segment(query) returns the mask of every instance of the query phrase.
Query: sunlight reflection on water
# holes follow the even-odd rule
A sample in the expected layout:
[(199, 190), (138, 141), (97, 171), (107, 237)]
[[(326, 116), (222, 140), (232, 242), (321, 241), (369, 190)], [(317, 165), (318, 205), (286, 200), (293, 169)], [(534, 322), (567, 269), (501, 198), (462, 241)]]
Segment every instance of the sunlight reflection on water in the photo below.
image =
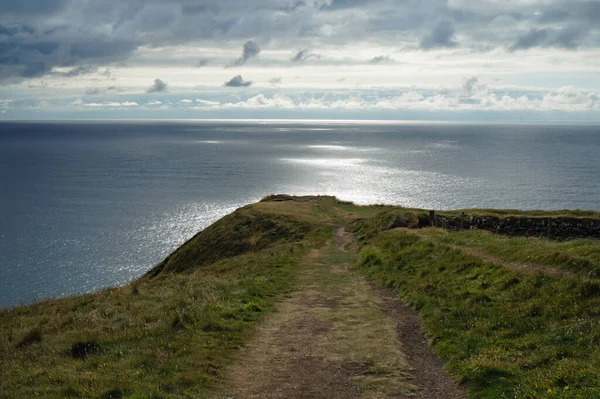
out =
[(190, 237), (224, 215), (267, 194), (331, 195), (360, 204), (384, 203), (433, 209), (484, 207), (535, 209), (598, 209), (600, 165), (596, 160), (600, 147), (598, 127), (561, 127), (417, 125), (302, 124), (242, 123), (217, 124), (136, 124), (32, 125), (20, 130), (0, 129), (0, 205), (5, 212), (0, 237), (0, 307), (34, 299), (86, 292), (136, 279)]

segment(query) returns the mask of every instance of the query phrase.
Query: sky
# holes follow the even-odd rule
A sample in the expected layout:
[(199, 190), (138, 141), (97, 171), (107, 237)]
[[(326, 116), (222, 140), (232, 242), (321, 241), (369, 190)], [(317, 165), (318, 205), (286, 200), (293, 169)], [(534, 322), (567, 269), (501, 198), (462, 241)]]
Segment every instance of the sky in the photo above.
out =
[(0, 0), (0, 119), (113, 119), (160, 118), (223, 119), (243, 118), (445, 120), (472, 121), (534, 121), (600, 122), (600, 0), (78, 0)]

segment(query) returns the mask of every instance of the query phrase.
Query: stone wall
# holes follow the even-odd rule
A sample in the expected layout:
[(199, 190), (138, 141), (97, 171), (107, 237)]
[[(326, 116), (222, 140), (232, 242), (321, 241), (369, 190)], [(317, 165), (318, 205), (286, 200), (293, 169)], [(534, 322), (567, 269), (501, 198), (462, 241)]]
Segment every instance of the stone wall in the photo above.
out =
[[(517, 217), (509, 217), (503, 218), (492, 216), (471, 216), (467, 215), (463, 220), (463, 229), (480, 229), (487, 230), (502, 234), (521, 236), (544, 236), (563, 239), (570, 238), (583, 238), (587, 237), (600, 238), (600, 219), (559, 217), (551, 218)], [(454, 230), (460, 229), (460, 217), (451, 217), (435, 215), (436, 226)]]

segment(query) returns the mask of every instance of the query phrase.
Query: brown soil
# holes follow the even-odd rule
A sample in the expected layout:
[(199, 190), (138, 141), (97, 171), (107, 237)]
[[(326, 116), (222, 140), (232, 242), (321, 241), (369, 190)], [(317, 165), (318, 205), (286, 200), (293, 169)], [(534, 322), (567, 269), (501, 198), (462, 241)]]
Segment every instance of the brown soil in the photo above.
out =
[(444, 370), (442, 361), (436, 356), (428, 345), (426, 338), (421, 329), (421, 321), (418, 313), (402, 303), (397, 293), (390, 290), (379, 288), (373, 284), (373, 288), (383, 300), (383, 309), (387, 316), (391, 318), (397, 323), (396, 328), (403, 352), (414, 369), (413, 374), (415, 378), (415, 383), (420, 389), (413, 398), (432, 399), (461, 399), (467, 397), (465, 388), (458, 385)]
[(319, 318), (317, 308), (333, 308), (338, 306), (338, 299), (330, 293), (320, 293), (307, 291), (295, 293), (278, 306), (278, 312), (267, 317), (252, 342), (243, 349), (242, 361), (231, 368), (229, 379), (226, 384), (226, 397), (243, 398), (279, 399), (288, 398), (302, 399), (315, 398), (361, 398), (360, 389), (349, 381), (352, 377), (362, 375), (366, 370), (365, 365), (348, 363), (328, 350), (328, 334), (332, 328), (333, 322)]
[(337, 250), (342, 251), (347, 251), (348, 247), (354, 240), (353, 234), (347, 231), (342, 227), (337, 227), (335, 231), (336, 246)]
[[(319, 398), (328, 399), (365, 398), (402, 398), (453, 399), (464, 398), (465, 394), (444, 371), (441, 363), (428, 348), (421, 330), (418, 315), (400, 302), (397, 294), (372, 287), (355, 271), (351, 270), (345, 260), (333, 264), (323, 261), (327, 259), (351, 259), (355, 245), (352, 234), (339, 227), (335, 232), (335, 251), (331, 242), (321, 250), (313, 250), (305, 258), (300, 273), (300, 288), (278, 304), (276, 312), (266, 316), (250, 343), (241, 349), (239, 361), (230, 367), (217, 397), (224, 398), (298, 399)], [(380, 364), (379, 373), (371, 367)]]
[(331, 323), (316, 319), (300, 309), (288, 309), (292, 312), (300, 310), (300, 314), (282, 325), (273, 319), (267, 321), (252, 345), (247, 346), (244, 350), (245, 359), (242, 368), (234, 367), (228, 390), (230, 395), (235, 398), (360, 398), (360, 390), (349, 382), (350, 378), (364, 373), (364, 366), (357, 364), (346, 364), (327, 355), (323, 349), (323, 338), (331, 329)]

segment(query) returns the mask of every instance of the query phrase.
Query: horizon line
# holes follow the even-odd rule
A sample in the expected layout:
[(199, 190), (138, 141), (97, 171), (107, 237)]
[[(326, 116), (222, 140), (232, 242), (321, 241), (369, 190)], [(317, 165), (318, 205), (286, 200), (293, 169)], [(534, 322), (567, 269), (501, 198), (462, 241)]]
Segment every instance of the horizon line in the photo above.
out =
[(547, 120), (500, 121), (486, 120), (488, 121), (457, 120), (390, 119), (339, 119), (291, 118), (180, 118), (42, 118), (4, 119), (0, 118), (0, 123), (8, 123), (45, 122), (49, 123), (58, 122), (165, 122), (196, 123), (313, 123), (336, 124), (376, 124), (380, 125), (423, 124), (484, 125), (573, 125), (600, 125), (600, 121), (581, 121)]

